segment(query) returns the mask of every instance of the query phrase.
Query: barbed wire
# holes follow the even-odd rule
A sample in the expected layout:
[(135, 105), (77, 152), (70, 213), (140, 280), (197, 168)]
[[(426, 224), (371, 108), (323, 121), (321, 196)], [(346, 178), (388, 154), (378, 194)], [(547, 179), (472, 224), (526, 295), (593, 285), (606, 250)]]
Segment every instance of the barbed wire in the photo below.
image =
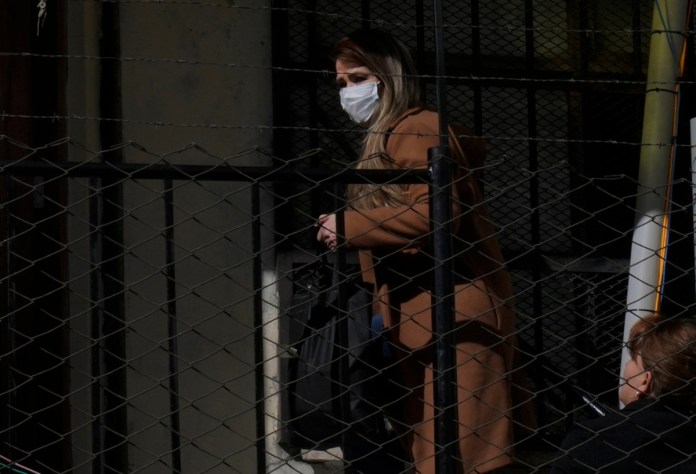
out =
[[(191, 124), (173, 123), (127, 119), (115, 119), (92, 117), (83, 117), (74, 115), (68, 116), (60, 116), (56, 115), (48, 116), (0, 113), (0, 118), (19, 118), (43, 120), (83, 120), (125, 123), (153, 126), (166, 126), (188, 128), (200, 128), (265, 131), (270, 130), (279, 130), (314, 132), (349, 133), (361, 133), (352, 128), (324, 128), (304, 126), (282, 126), (206, 124)], [(609, 139), (578, 139), (522, 136), (518, 137), (491, 135), (484, 135), (479, 138), (493, 141), (531, 143), (584, 144), (593, 144), (626, 145), (638, 147), (666, 147), (673, 146), (679, 148), (689, 148), (693, 145), (686, 143), (651, 143), (624, 141)], [(49, 144), (32, 147), (6, 135), (0, 135), (0, 140), (9, 139), (13, 144), (29, 150), (39, 150), (43, 148), (72, 141), (71, 137), (64, 137)], [(123, 146), (134, 146), (143, 151), (148, 151), (135, 141), (126, 141), (122, 144), (116, 145), (108, 150), (117, 149)], [(204, 150), (200, 145), (193, 143), (175, 151), (167, 152), (167, 154), (181, 153), (190, 147)], [(301, 156), (308, 156), (318, 153), (314, 150), (306, 150), (301, 152)]]
[[(138, 107), (114, 118), (100, 112), (33, 113), (34, 102), (0, 109), (0, 156), (1, 294), (0, 342), (3, 346), (0, 397), (6, 414), (0, 427), (0, 467), (40, 466), (42, 473), (71, 472), (76, 469), (134, 472), (273, 471), (304, 472), (305, 448), (291, 435), (294, 418), (286, 408), (299, 380), (293, 373), (307, 331), (317, 329), (290, 314), (297, 306), (301, 273), (325, 256), (338, 267), (339, 255), (317, 250), (317, 215), (345, 208), (343, 186), (361, 179), (352, 167), (366, 130), (345, 124), (335, 91), (319, 81), (333, 82), (335, 72), (317, 66), (315, 34), (327, 41), (349, 24), (380, 26), (412, 37), (432, 29), (428, 11), (383, 14), (336, 2), (261, 2), (173, 0), (69, 0), (69, 6), (121, 6), (120, 14), (198, 11), (202, 18), (282, 15), (292, 42), (280, 65), (268, 44), (263, 55), (240, 61), (169, 57), (155, 49), (148, 57), (37, 53), (28, 46), (25, 51), (0, 51), (4, 64), (66, 64), (78, 86), (94, 79), (91, 62), (147, 65), (146, 70), (202, 75), (214, 68), (275, 78), (283, 90), (266, 91), (267, 108), (279, 97), (282, 126), (268, 119), (225, 115), (211, 123), (196, 115), (178, 115), (189, 103), (178, 94), (165, 112)], [(665, 297), (674, 313), (693, 312), (693, 183), (689, 160), (675, 160), (674, 174), (664, 186), (645, 187), (637, 176), (641, 149), (671, 146), (672, 157), (689, 155), (683, 132), (668, 143), (641, 143), (641, 122), (645, 91), (681, 89), (674, 106), (687, 109), (686, 97), (695, 83), (692, 71), (683, 79), (648, 84), (645, 72), (649, 34), (676, 33), (693, 37), (695, 31), (652, 30), (643, 11), (649, 2), (632, 2), (642, 16), (629, 19), (624, 4), (597, 3), (612, 13), (581, 28), (537, 3), (527, 20), (544, 19), (542, 26), (529, 27), (512, 3), (497, 2), (498, 11), (484, 14), (477, 25), (466, 11), (442, 25), (447, 33), (465, 38), (450, 51), (463, 73), (419, 76), (429, 88), (437, 78), (453, 82), (448, 96), (461, 118), (478, 130), (464, 137), (485, 139), (487, 151), (480, 182), (513, 283), (522, 371), (503, 375), (525, 377), (538, 423), (519, 421), (539, 444), (515, 440), (516, 459), (525, 471), (543, 471), (561, 454), (560, 441), (572, 422), (598, 415), (588, 408), (595, 402), (614, 404), (621, 344), (637, 197), (679, 188), (665, 197), (672, 207), (675, 232), (669, 242)], [(371, 183), (428, 182), (427, 170), (410, 176), (366, 176)], [(57, 2), (47, 1), (43, 17), (31, 3), (31, 24), (23, 25), (33, 36), (37, 18), (50, 25)], [(475, 64), (471, 36), (485, 37), (482, 65), (469, 71), (459, 64)], [(95, 124), (124, 131), (106, 147)], [(304, 82), (292, 82), (295, 76), (321, 86), (315, 92)], [(64, 111), (79, 110), (79, 93)], [(323, 22), (319, 33), (307, 25), (314, 20)], [(389, 450), (391, 443), (379, 440), (377, 450)], [(249, 146), (257, 131), (263, 144)], [(331, 461), (350, 462), (332, 451)], [(340, 379), (340, 389), (359, 386)], [(513, 35), (521, 48), (508, 50)], [(70, 37), (67, 51), (79, 51)], [(110, 152), (126, 163), (109, 161)], [(385, 2), (363, 2), (379, 9)], [(430, 44), (417, 51), (428, 56)], [(34, 127), (29, 133), (17, 123)]]
[[(163, 58), (111, 57), (103, 56), (68, 54), (52, 54), (25, 52), (6, 52), (0, 51), (0, 57), (32, 57), (54, 59), (77, 59), (95, 61), (110, 60), (108, 61), (153, 63), (158, 64), (176, 64), (194, 66), (212, 66), (226, 68), (234, 68), (260, 70), (265, 70), (275, 72), (291, 72), (316, 74), (331, 81), (335, 75), (335, 71), (328, 69), (304, 68), (217, 62), (181, 59)], [(568, 77), (561, 76), (552, 78), (535, 76), (496, 76), (473, 74), (453, 75), (416, 74), (415, 78), (433, 80), (439, 79), (462, 80), (473, 82), (494, 82), (502, 81), (512, 83), (521, 83), (550, 84), (558, 86), (587, 85), (647, 85), (647, 80), (643, 80), (628, 78), (603, 78), (599, 77), (585, 78), (572, 76)], [(695, 85), (696, 81), (685, 79), (676, 79), (676, 81), (651, 81), (650, 85), (667, 85), (671, 86), (676, 83), (683, 85)], [(542, 71), (536, 73), (541, 75)]]
[[(158, 4), (181, 5), (243, 10), (273, 11), (300, 14), (331, 19), (338, 19), (370, 24), (374, 24), (380, 27), (396, 27), (419, 28), (435, 27), (435, 24), (424, 24), (386, 21), (381, 19), (377, 20), (368, 17), (347, 15), (342, 13), (329, 13), (319, 10), (285, 7), (239, 5), (230, 3), (214, 3), (205, 1), (187, 0), (69, 0), (78, 3), (87, 3), (91, 1), (95, 3), (136, 4)], [(685, 32), (678, 30), (652, 30), (652, 28), (623, 29), (604, 29), (582, 28), (584, 29), (536, 27), (531, 31), (583, 34), (621, 33), (628, 34), (653, 32), (658, 33), (676, 33), (689, 35), (694, 34), (692, 30)], [(525, 32), (531, 30), (525, 26), (512, 26), (508, 25), (497, 27), (483, 26), (459, 21), (455, 23), (442, 23), (442, 27), (448, 29), (477, 29), (483, 31)]]

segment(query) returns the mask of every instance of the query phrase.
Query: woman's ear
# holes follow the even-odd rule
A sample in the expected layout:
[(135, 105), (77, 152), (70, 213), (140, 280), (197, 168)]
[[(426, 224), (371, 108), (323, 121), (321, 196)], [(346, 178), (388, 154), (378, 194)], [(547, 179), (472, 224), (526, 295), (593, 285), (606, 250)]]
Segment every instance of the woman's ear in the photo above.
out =
[(636, 387), (643, 395), (652, 393), (652, 386), (653, 376), (651, 371), (645, 370), (640, 376), (640, 382)]

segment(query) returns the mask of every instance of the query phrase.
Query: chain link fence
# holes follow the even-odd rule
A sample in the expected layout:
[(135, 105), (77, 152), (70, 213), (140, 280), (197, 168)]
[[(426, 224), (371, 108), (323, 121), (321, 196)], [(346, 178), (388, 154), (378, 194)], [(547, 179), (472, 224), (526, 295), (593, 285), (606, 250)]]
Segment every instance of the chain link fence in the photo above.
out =
[[(298, 440), (297, 433), (298, 348), (310, 333), (327, 339), (361, 333), (371, 346), (389, 350), (374, 320), (356, 329), (345, 311), (353, 292), (329, 304), (336, 314), (331, 335), (317, 335), (311, 322), (292, 312), (318, 295), (307, 291), (307, 273), (320, 260), (315, 225), (318, 215), (342, 208), (344, 185), (361, 177), (350, 172), (363, 135), (341, 111), (328, 52), (341, 35), (366, 26), (389, 30), (408, 46), (417, 62), (426, 101), (436, 106), (435, 26), (431, 1), (326, 2), (306, 0), (247, 2), (45, 0), (45, 10), (32, 4), (4, 6), (0, 138), (2, 263), (0, 464), (10, 472), (180, 473), (351, 472), (340, 451), (346, 436)], [(616, 405), (632, 244), (636, 223), (636, 202), (643, 191), (639, 172), (652, 21), (658, 1), (632, 0), (610, 2), (530, 0), (523, 2), (463, 0), (443, 2), (448, 118), (486, 140), (487, 158), (479, 177), (514, 284), (521, 365), (535, 418), (523, 421), (510, 472), (548, 472), (569, 427)], [(671, 177), (668, 253), (661, 282), (661, 310), (667, 314), (691, 316), (694, 298), (694, 237), (688, 117), (694, 115), (693, 11), (688, 10), (684, 72), (679, 84)], [(345, 375), (360, 360), (348, 338), (337, 344), (324, 381), (328, 401), (319, 407), (333, 412), (341, 433), (353, 433), (341, 419), (341, 407), (357, 388)], [(329, 254), (336, 300), (356, 275), (355, 255)], [(376, 450), (398, 458), (398, 440), (385, 436)], [(390, 419), (374, 409), (365, 418), (390, 434)], [(377, 383), (388, 368), (366, 365), (364, 378)], [(408, 472), (390, 466), (380, 472)]]

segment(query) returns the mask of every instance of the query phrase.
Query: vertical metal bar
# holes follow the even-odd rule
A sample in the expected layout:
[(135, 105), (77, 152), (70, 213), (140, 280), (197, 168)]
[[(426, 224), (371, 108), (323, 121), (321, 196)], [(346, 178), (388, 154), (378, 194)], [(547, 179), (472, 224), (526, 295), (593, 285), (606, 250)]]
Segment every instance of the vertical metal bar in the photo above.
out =
[(472, 55), (472, 63), (475, 68), (480, 68), (482, 56), (481, 53), (481, 34), (480, 11), (480, 4), (479, 0), (472, 0), (471, 5), (471, 21), (472, 29), (471, 33)]
[(454, 460), (456, 453), (457, 425), (456, 398), (456, 367), (454, 331), (454, 300), (452, 275), (451, 216), (450, 188), (451, 184), (451, 165), (447, 152), (438, 147), (429, 149), (429, 159), (432, 173), (431, 196), (431, 215), (433, 232), (434, 278), (432, 312), (435, 346), (434, 369), (435, 441), (438, 448), (436, 462), (437, 474), (454, 473)]
[(257, 474), (266, 474), (266, 458), (265, 401), (264, 348), (263, 300), (261, 290), (263, 286), (261, 247), (261, 200), (260, 195), (261, 189), (258, 182), (254, 182), (251, 188), (252, 238), (252, 251), (254, 256), (252, 261), (253, 283), (253, 288), (257, 289), (254, 293), (254, 320), (253, 324), (254, 330), (255, 383), (256, 450)]
[[(532, 84), (527, 89), (527, 110), (528, 160), (531, 177), (529, 181), (529, 196), (531, 212), (530, 220), (531, 232), (531, 243), (535, 253), (537, 252), (540, 235), (539, 195), (538, 164), (537, 124), (536, 115), (536, 90)], [(542, 314), (543, 286), (538, 282), (542, 281), (541, 272), (537, 265), (532, 270), (534, 284), (532, 291), (535, 320), (533, 324), (534, 332), (534, 348), (536, 354), (544, 353), (543, 320), (537, 316)], [(525, 30), (525, 62), (527, 71), (531, 72), (535, 67), (535, 45), (533, 0), (525, 0), (524, 6)], [(546, 403), (538, 403), (539, 419), (544, 420), (546, 416)]]
[(175, 258), (174, 249), (173, 183), (171, 178), (164, 178), (165, 208), (165, 239), (168, 315), (168, 343), (169, 365), (169, 393), (170, 415), (170, 438), (172, 453), (172, 472), (177, 473), (182, 473), (180, 428), (179, 385), (178, 342), (177, 308)]
[[(692, 202), (696, 204), (696, 117), (691, 117), (689, 120), (691, 154), (691, 168), (692, 198)], [(692, 238), (694, 241), (694, 247), (696, 250), (696, 205), (692, 204), (693, 224), (693, 234)], [(694, 263), (694, 267), (696, 267), (696, 257), (695, 255)]]
[(7, 419), (7, 440), (3, 439), (6, 443), (7, 454), (11, 459), (15, 459), (16, 453), (14, 447), (19, 446), (17, 429), (17, 386), (15, 374), (17, 370), (16, 314), (17, 306), (14, 270), (16, 266), (13, 247), (15, 240), (15, 225), (12, 217), (15, 205), (9, 196), (17, 196), (16, 185), (12, 175), (7, 175), (5, 179), (8, 201), (5, 205), (5, 221), (7, 241), (5, 246), (6, 252), (7, 305), (7, 338), (8, 346), (6, 350), (7, 356), (7, 401), (11, 409), (6, 409)]
[(372, 0), (362, 0), (361, 4), (362, 28), (366, 29), (370, 27), (370, 5)]
[(437, 109), (439, 118), (440, 146), (444, 148), (449, 146), (448, 135), (448, 116), (446, 90), (445, 71), (444, 37), (443, 14), (441, 0), (434, 0), (435, 42), (436, 40), (436, 71)]
[[(127, 422), (128, 408), (126, 340), (125, 302), (124, 298), (123, 233), (121, 209), (116, 203), (121, 202), (120, 189), (102, 190), (101, 207), (102, 231), (100, 235), (102, 255), (100, 263), (102, 270), (100, 274), (103, 291), (102, 334), (103, 347), (102, 356), (104, 372), (102, 379), (106, 388), (102, 393), (103, 398), (104, 442), (103, 456), (106, 472), (128, 472), (128, 426)], [(112, 186), (121, 187), (117, 183)]]
[[(426, 64), (425, 29), (426, 31), (425, 20), (425, 9), (424, 0), (416, 0), (415, 9), (415, 19), (417, 27), (416, 30), (416, 62), (421, 65)], [(427, 92), (425, 81), (421, 81), (420, 85), (422, 97), (425, 97)]]
[(92, 424), (91, 428), (92, 438), (92, 474), (101, 474), (103, 465), (103, 451), (102, 418), (101, 413), (103, 404), (101, 395), (102, 391), (101, 356), (101, 336), (102, 332), (101, 321), (103, 310), (100, 302), (101, 298), (99, 270), (99, 244), (100, 240), (99, 219), (99, 195), (98, 188), (101, 182), (96, 178), (89, 178), (89, 185), (90, 194), (89, 203), (89, 228), (90, 234), (89, 238), (90, 256), (90, 299), (92, 306), (90, 313), (91, 361), (91, 404)]
[[(310, 141), (309, 146), (313, 148), (319, 146), (319, 114), (320, 109), (318, 101), (318, 94), (315, 93), (319, 87), (317, 74), (312, 74), (307, 76), (306, 81), (306, 91), (309, 104), (310, 130), (309, 137)], [(307, 25), (307, 37), (311, 39), (308, 42), (308, 56), (310, 67), (317, 67), (324, 62), (324, 58), (321, 56), (322, 52), (317, 48), (320, 42), (317, 41), (319, 28), (316, 13), (316, 0), (311, 0), (308, 11), (310, 12), (307, 16), (308, 20)], [(319, 166), (319, 162), (313, 161), (313, 166)]]
[(452, 168), (449, 156), (449, 140), (446, 101), (442, 1), (434, 0), (435, 35), (436, 41), (436, 57), (437, 109), (439, 113), (439, 124), (440, 146), (429, 149), (429, 160), (432, 176), (430, 205), (433, 230), (434, 279), (432, 316), (435, 341), (434, 374), (435, 430), (436, 456), (436, 473), (441, 474), (454, 474), (456, 470), (455, 462), (456, 456), (457, 425), (456, 394), (456, 362), (454, 342), (454, 293), (452, 275), (452, 256), (451, 227), (452, 214), (451, 201)]
[[(102, 341), (104, 349), (102, 356), (104, 373), (102, 379), (106, 388), (102, 391), (104, 428), (103, 433), (104, 447), (103, 451), (104, 469), (108, 472), (125, 472), (129, 471), (128, 428), (128, 404), (125, 307), (123, 217), (123, 186), (115, 177), (102, 180), (101, 197), (101, 249), (100, 272), (103, 295)], [(123, 141), (121, 125), (118, 119), (122, 118), (121, 83), (120, 61), (111, 59), (120, 57), (120, 7), (118, 3), (102, 3), (100, 53), (101, 58), (100, 97), (100, 115), (108, 120), (100, 121), (100, 138), (104, 162), (122, 163), (122, 155), (119, 146)]]
[(592, 51), (591, 28), (589, 16), (593, 9), (597, 9), (587, 0), (579, 0), (576, 12), (577, 11), (579, 15), (578, 24), (581, 32), (579, 37), (580, 49), (580, 72), (583, 76), (588, 73), (590, 66), (590, 59)]
[(641, 4), (644, 3), (639, 0), (633, 0), (631, 9), (632, 13), (632, 32), (633, 54), (633, 72), (638, 76), (642, 74), (643, 66), (642, 55), (642, 39), (641, 16)]
[[(480, 0), (472, 0), (471, 8), (472, 40), (472, 62), (474, 71), (479, 71), (482, 65), (481, 44)], [(472, 87), (473, 91), (475, 134), (481, 136), (483, 133), (482, 92), (481, 83), (477, 82)]]

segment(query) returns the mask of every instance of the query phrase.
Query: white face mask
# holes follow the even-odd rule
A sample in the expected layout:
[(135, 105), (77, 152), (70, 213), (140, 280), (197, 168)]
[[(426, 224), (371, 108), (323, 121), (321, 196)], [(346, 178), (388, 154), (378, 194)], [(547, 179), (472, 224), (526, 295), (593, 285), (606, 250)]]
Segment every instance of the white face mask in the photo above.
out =
[(342, 107), (354, 122), (361, 124), (367, 123), (374, 111), (379, 101), (378, 90), (378, 82), (371, 82), (364, 84), (342, 88), (339, 93)]

